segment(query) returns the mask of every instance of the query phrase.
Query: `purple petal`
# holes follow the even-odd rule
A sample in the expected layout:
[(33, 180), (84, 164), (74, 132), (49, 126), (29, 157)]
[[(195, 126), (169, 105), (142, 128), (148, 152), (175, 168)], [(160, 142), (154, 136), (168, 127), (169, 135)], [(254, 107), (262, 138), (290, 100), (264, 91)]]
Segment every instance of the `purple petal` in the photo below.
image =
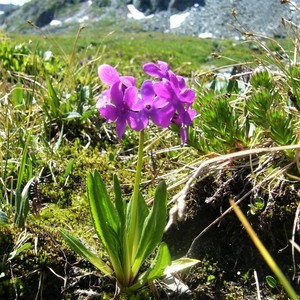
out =
[(134, 111), (138, 112), (144, 109), (145, 108), (145, 104), (143, 100), (144, 99), (138, 98), (136, 102), (132, 105), (130, 107), (131, 110)]
[(186, 87), (186, 83), (184, 77), (177, 75), (176, 78), (177, 76), (178, 85), (180, 89), (184, 89)]
[(183, 90), (182, 90), (179, 95), (180, 100), (183, 102), (191, 104), (194, 102), (195, 96), (195, 92), (192, 90), (187, 88)]
[(181, 124), (185, 118), (186, 111), (184, 106), (181, 102), (177, 102), (179, 103), (176, 103), (176, 108), (178, 115), (177, 119), (181, 121)]
[(196, 110), (192, 109), (190, 109), (187, 111), (189, 115), (191, 120), (193, 120), (197, 114)]
[(152, 111), (151, 114), (152, 121), (157, 125), (165, 128), (169, 126), (171, 122), (172, 118), (173, 115), (169, 113), (170, 111), (165, 108), (163, 108), (159, 110), (157, 109)]
[(128, 115), (127, 120), (130, 127), (131, 128), (134, 130), (139, 131), (143, 130), (147, 125), (148, 123), (148, 118), (146, 115), (146, 114), (134, 112), (130, 112)]
[(171, 103), (170, 102), (168, 99), (159, 97), (156, 97), (153, 102), (152, 105), (155, 109), (162, 108)]
[(169, 70), (169, 66), (166, 62), (158, 60), (158, 64), (160, 68), (163, 73), (167, 74), (168, 70)]
[(145, 64), (143, 67), (144, 72), (151, 76), (158, 77), (158, 78), (162, 78), (166, 77), (165, 67), (166, 66), (162, 65), (162, 69), (157, 65), (152, 62)]
[(123, 99), (124, 95), (122, 89), (122, 84), (120, 82), (116, 82), (111, 88), (111, 92), (110, 92), (112, 100), (112, 102), (116, 105), (117, 109), (119, 109), (123, 108), (124, 104)]
[(99, 108), (104, 106), (110, 103), (110, 89), (106, 89), (108, 90), (103, 91), (100, 96), (96, 104), (96, 108), (99, 109)]
[(119, 75), (116, 69), (111, 66), (106, 64), (103, 64), (99, 66), (98, 70), (98, 74), (102, 82), (111, 86), (116, 82), (120, 80), (119, 77)]
[(145, 80), (141, 87), (141, 94), (144, 101), (148, 103), (152, 103), (154, 99), (155, 94), (152, 81), (150, 80)]
[(126, 118), (123, 116), (119, 116), (118, 120), (117, 118), (116, 126), (116, 130), (118, 137), (119, 142), (121, 140), (126, 128)]
[(118, 115), (118, 111), (114, 105), (109, 104), (105, 106), (99, 108), (99, 113), (106, 119), (110, 122), (115, 121), (117, 119)]
[(169, 83), (167, 82), (155, 82), (153, 86), (155, 92), (159, 97), (164, 98), (170, 100), (172, 99), (174, 92)]
[(132, 109), (134, 106), (138, 101), (138, 89), (136, 87), (132, 86), (132, 87), (127, 88), (124, 93), (124, 102), (127, 106), (128, 108)]
[(179, 83), (177, 77), (173, 72), (169, 71), (168, 73), (169, 75), (169, 79), (174, 89), (175, 88), (176, 90), (179, 89)]
[(136, 84), (135, 78), (131, 76), (121, 76), (119, 79), (123, 85), (127, 86), (125, 87), (135, 86)]

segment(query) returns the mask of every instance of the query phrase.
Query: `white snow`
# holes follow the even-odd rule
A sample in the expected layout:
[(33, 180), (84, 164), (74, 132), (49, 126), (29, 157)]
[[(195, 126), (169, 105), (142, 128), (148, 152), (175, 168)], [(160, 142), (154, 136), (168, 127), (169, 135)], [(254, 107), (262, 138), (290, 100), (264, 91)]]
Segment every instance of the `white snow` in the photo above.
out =
[(0, 0), (0, 4), (8, 4), (19, 5), (23, 5), (25, 3), (31, 1), (29, 0)]
[(62, 24), (62, 22), (58, 20), (52, 20), (49, 25), (53, 26), (57, 26)]
[(145, 18), (145, 15), (134, 7), (134, 5), (127, 5), (127, 7), (130, 13), (126, 16), (129, 18), (132, 18), (138, 20)]
[(200, 38), (206, 39), (213, 38), (214, 37), (212, 33), (206, 32), (202, 33), (201, 33), (197, 36)]
[(80, 23), (82, 23), (88, 20), (90, 18), (88, 16), (84, 16), (78, 19), (79, 24)]
[(170, 29), (172, 29), (180, 27), (180, 26), (186, 19), (189, 15), (190, 13), (188, 12), (184, 12), (186, 13), (176, 14), (172, 15), (170, 18)]
[(127, 7), (129, 11), (129, 14), (128, 12), (127, 17), (132, 19), (139, 20), (146, 18), (151, 18), (154, 16), (152, 15), (146, 16), (141, 12), (134, 7), (134, 5), (130, 4), (128, 5), (127, 6)]

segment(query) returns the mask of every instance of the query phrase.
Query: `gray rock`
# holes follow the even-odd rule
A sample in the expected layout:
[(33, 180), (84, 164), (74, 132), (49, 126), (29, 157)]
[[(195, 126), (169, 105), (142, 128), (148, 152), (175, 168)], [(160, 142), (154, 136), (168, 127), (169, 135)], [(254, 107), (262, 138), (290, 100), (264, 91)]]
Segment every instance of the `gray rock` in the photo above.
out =
[[(0, 16), (1, 28), (9, 32), (14, 31), (28, 33), (33, 28), (25, 24), (28, 19), (40, 27), (46, 27), (50, 32), (55, 33), (61, 30), (65, 31), (85, 16), (89, 26), (101, 26), (101, 22), (114, 24), (122, 30), (127, 31), (135, 30), (169, 32), (180, 34), (203, 37), (240, 37), (242, 31), (255, 32), (265, 34), (269, 36), (286, 36), (286, 31), (280, 20), (284, 18), (297, 24), (299, 24), (299, 13), (289, 4), (281, 4), (281, 0), (266, 0), (262, 1), (254, 0), (159, 0), (93, 0), (92, 5), (88, 5), (88, 0), (32, 0), (21, 7)], [(127, 16), (128, 12), (126, 5), (131, 4), (144, 13), (145, 17), (139, 20), (128, 20)], [(179, 26), (171, 26), (170, 20), (171, 16), (173, 20), (176, 16), (184, 17)], [(62, 26), (48, 26), (55, 19), (61, 21)], [(237, 20), (232, 15), (233, 10), (236, 14)], [(300, 0), (296, 0), (296, 4), (300, 5)], [(72, 20), (72, 22), (63, 22), (67, 20)], [(146, 17), (153, 14), (152, 18)]]

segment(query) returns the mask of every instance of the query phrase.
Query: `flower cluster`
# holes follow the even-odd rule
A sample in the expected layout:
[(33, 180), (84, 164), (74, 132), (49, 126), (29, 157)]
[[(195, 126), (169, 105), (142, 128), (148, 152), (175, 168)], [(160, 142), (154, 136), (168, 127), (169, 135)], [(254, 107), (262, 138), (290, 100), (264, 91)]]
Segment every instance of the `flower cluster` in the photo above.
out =
[(145, 73), (158, 79), (159, 80), (154, 82), (148, 79), (144, 81), (139, 92), (134, 78), (130, 76), (120, 76), (116, 69), (109, 65), (105, 64), (101, 65), (98, 70), (98, 74), (102, 82), (110, 86), (104, 91), (103, 91), (96, 105), (101, 115), (109, 122), (116, 122), (116, 129), (119, 140), (121, 139), (124, 133), (127, 123), (132, 130), (141, 131), (147, 126), (150, 118), (156, 125), (163, 127), (169, 127), (172, 121), (180, 126), (180, 134), (183, 144), (187, 141), (186, 127), (192, 125), (192, 121), (196, 114), (196, 111), (190, 108), (195, 98), (195, 94), (193, 90), (186, 87), (186, 83), (183, 77), (173, 73), (166, 62), (158, 61), (157, 64), (151, 62), (144, 65), (143, 69)]

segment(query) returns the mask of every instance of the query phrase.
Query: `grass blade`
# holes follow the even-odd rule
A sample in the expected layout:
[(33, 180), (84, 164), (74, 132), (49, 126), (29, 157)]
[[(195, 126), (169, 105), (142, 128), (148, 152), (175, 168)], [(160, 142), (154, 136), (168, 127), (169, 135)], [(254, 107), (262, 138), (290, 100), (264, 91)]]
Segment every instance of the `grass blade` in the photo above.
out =
[(293, 288), (272, 257), (268, 251), (257, 236), (255, 232), (245, 216), (240, 209), (235, 203), (232, 199), (230, 203), (233, 208), (233, 209), (240, 221), (243, 225), (248, 233), (253, 242), (263, 257), (266, 262), (277, 277), (288, 294), (292, 300), (298, 300), (299, 298)]

